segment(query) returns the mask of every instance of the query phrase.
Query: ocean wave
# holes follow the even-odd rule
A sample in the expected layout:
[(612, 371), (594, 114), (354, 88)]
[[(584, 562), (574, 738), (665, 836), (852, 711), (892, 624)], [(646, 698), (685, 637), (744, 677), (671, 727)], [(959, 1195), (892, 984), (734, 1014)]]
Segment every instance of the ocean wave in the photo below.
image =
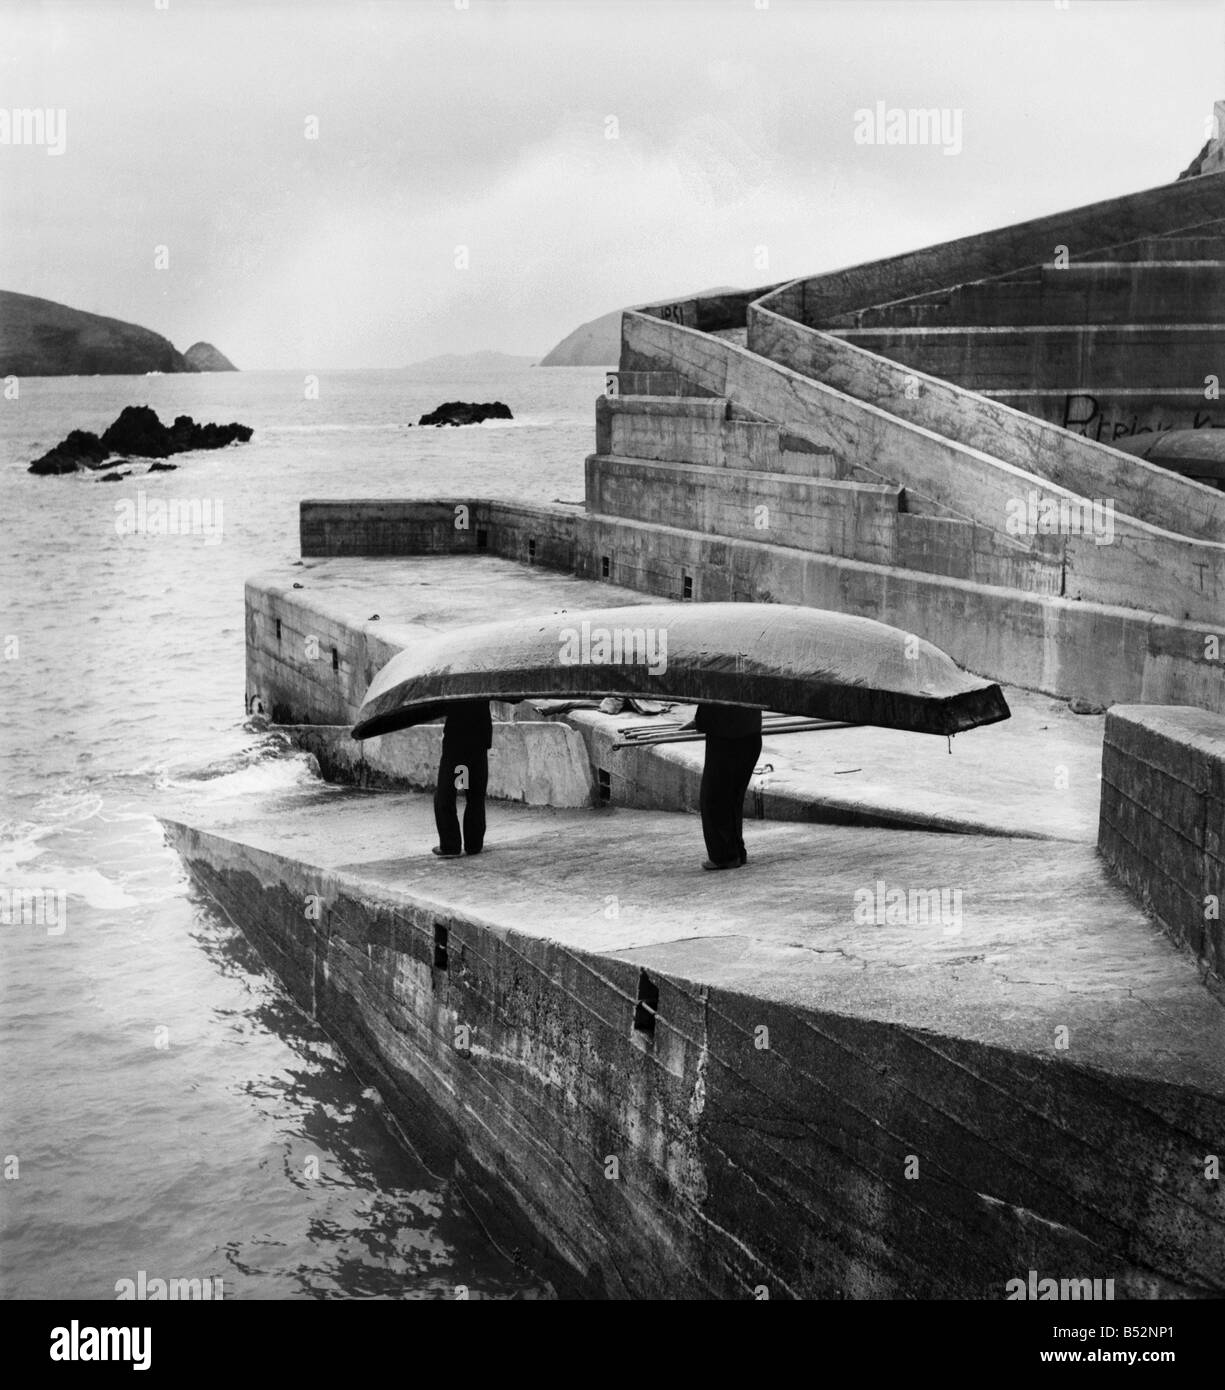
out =
[(54, 789), (35, 802), (32, 809), (41, 821), (59, 824), (74, 824), (91, 819), (99, 814), (104, 803), (101, 795), (72, 785)]
[(315, 756), (296, 750), (292, 755), (271, 761), (264, 761), (229, 771), (216, 772), (210, 775), (184, 775), (177, 778), (168, 774), (158, 778), (156, 784), (158, 791), (187, 791), (209, 798), (226, 798), (240, 794), (258, 795), (262, 793), (293, 790), (323, 783)]

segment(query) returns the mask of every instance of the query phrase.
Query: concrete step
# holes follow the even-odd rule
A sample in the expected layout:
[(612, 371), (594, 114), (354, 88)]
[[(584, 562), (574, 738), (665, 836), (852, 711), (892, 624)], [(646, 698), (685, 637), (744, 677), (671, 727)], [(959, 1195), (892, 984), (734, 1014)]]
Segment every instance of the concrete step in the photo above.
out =
[(866, 309), (855, 315), (843, 316), (838, 326), (852, 329), (894, 327), (1029, 325), (1091, 325), (1225, 322), (1225, 263), (1208, 262), (1184, 263), (1142, 261), (1136, 262), (1090, 262), (1071, 265), (1064, 269), (1044, 268), (1038, 276), (1025, 280), (1008, 279), (966, 286), (944, 294)]
[[(812, 442), (740, 407), (733, 410), (725, 399), (618, 397), (597, 410), (597, 453), (659, 461), (736, 467), (804, 476), (836, 476), (838, 465), (832, 449)], [(600, 426), (601, 412), (606, 420), (606, 429)]]
[(586, 460), (586, 500), (589, 513), (629, 518), (662, 526), (745, 539), (888, 564), (893, 561), (901, 488), (890, 485), (798, 477), (792, 474), (630, 457), (593, 455)]
[(833, 330), (833, 335), (873, 352), (974, 391), (1033, 388), (1061, 388), (1067, 392), (1104, 390), (1113, 387), (1131, 387), (1143, 380), (1159, 388), (1203, 381), (1209, 365), (1220, 362), (1225, 344), (1225, 323), (1200, 322), (1187, 324), (1060, 325), (977, 327), (870, 328)]
[(1064, 591), (1065, 539), (1059, 535), (1015, 536), (965, 519), (936, 515), (895, 483), (883, 482), (863, 471), (854, 479), (799, 478), (781, 473), (594, 455), (587, 459), (586, 505), (589, 513), (785, 546), (1030, 593), (1058, 595)]
[(1144, 239), (1105, 251), (1087, 252), (1084, 259), (1126, 261), (1225, 261), (1225, 236), (1185, 236)]
[(678, 373), (670, 371), (613, 371), (606, 374), (606, 393), (611, 396), (686, 397), (708, 397), (711, 393), (689, 381)]

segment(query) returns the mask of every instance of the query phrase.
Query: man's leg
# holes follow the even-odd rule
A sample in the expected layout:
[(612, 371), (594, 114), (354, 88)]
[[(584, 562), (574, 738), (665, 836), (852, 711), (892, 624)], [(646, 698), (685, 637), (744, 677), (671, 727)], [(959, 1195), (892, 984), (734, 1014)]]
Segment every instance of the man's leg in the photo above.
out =
[(743, 860), (746, 856), (743, 838), (743, 814), (744, 800), (754, 769), (759, 761), (762, 748), (762, 739), (758, 737), (736, 740), (736, 763), (732, 797), (732, 812), (737, 855)]
[(482, 747), (466, 750), (468, 758), (468, 781), (463, 822), (463, 836), (464, 848), (469, 855), (481, 852), (486, 830), (485, 802), (488, 778), (488, 750)]
[(439, 766), (434, 802), (435, 820), (439, 838), (439, 848), (443, 854), (458, 855), (462, 852), (462, 846), (459, 821), (456, 808), (457, 802), (455, 778), (458, 759), (456, 748), (444, 746)]
[(731, 796), (736, 772), (735, 742), (708, 736), (706, 740), (705, 760), (700, 787), (700, 806), (704, 838), (709, 860), (717, 865), (738, 861), (740, 850)]

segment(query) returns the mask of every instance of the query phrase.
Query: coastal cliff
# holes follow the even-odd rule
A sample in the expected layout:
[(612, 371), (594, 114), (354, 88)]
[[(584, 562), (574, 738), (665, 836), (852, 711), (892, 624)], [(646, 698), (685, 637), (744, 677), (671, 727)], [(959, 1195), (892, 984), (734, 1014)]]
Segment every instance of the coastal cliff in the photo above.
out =
[[(78, 310), (56, 302), (9, 291), (0, 291), (0, 376), (141, 375), (152, 372), (171, 373), (234, 369), (210, 344), (195, 344), (188, 354), (180, 353), (168, 339), (139, 325)], [(203, 366), (199, 359), (205, 349), (226, 366)]]

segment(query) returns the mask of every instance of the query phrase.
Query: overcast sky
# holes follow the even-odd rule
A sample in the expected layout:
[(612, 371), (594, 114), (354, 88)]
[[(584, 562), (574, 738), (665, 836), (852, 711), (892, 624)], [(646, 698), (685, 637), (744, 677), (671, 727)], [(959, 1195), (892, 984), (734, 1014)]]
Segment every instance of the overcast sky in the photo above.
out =
[[(208, 339), (244, 368), (398, 366), (437, 353), (491, 348), (540, 355), (580, 322), (616, 307), (716, 285), (753, 286), (845, 265), (1172, 180), (1203, 144), (1214, 99), (1225, 97), (1225, 3), (1088, 0), (907, 0), (890, 3), (735, 0), (605, 0), (405, 0), (256, 3), (195, 0), (91, 0), (65, 4), (0, 1), (0, 104), (66, 111), (65, 151), (0, 143), (0, 286), (139, 323), (166, 335), (180, 348)], [(856, 144), (856, 111), (886, 108), (940, 108), (960, 124), (960, 147)], [(169, 266), (155, 268), (156, 247), (167, 247)]]

